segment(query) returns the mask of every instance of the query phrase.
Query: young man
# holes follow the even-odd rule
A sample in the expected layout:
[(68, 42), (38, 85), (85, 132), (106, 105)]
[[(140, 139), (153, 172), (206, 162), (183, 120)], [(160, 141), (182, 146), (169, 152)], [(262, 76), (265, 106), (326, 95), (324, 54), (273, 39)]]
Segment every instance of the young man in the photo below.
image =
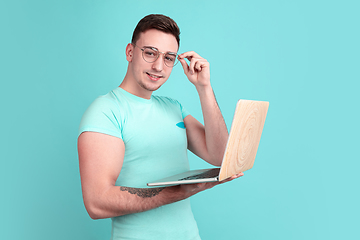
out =
[[(86, 111), (81, 121), (78, 142), (79, 161), (84, 204), (91, 218), (112, 218), (112, 239), (200, 239), (196, 223), (190, 208), (189, 196), (210, 188), (220, 183), (189, 184), (162, 188), (147, 188), (146, 183), (157, 179), (188, 170), (187, 148), (212, 165), (220, 167), (228, 136), (228, 132), (214, 95), (210, 82), (209, 63), (195, 52), (187, 52), (177, 55), (180, 30), (173, 20), (163, 15), (148, 15), (141, 20), (134, 31), (132, 42), (126, 46), (126, 56), (128, 63), (127, 73), (119, 87), (107, 94), (96, 99)], [(177, 60), (179, 60), (189, 81), (194, 84), (199, 94), (204, 120), (204, 126), (194, 118), (175, 100), (164, 97), (152, 96), (153, 92), (166, 82)], [(225, 181), (229, 181), (243, 175), (239, 174)]]

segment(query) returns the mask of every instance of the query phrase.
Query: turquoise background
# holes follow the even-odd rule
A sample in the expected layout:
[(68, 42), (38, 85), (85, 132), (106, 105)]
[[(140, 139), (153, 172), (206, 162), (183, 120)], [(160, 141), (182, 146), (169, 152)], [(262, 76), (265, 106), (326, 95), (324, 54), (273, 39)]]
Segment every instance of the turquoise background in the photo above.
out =
[[(201, 193), (192, 197), (192, 206), (203, 239), (360, 239), (359, 228), (360, 201), (359, 186), (359, 97), (360, 64), (359, 1), (235, 1), (225, 0), (214, 3), (207, 1), (24, 1), (0, 1), (0, 71), (1, 137), (0, 166), (1, 196), (0, 239), (110, 239), (110, 220), (91, 220), (86, 213), (82, 200), (76, 145), (78, 125), (84, 111), (95, 98), (118, 86), (126, 72), (125, 48), (138, 21), (148, 13), (163, 13), (175, 19), (182, 30), (180, 52), (194, 50), (210, 62), (213, 87), (227, 124), (230, 128), (236, 102), (239, 98), (270, 101), (270, 106), (254, 167), (242, 178)], [(202, 121), (201, 110), (196, 91), (184, 76), (180, 65), (174, 68), (171, 78), (157, 93), (178, 99), (195, 117)], [(190, 153), (191, 168), (209, 166)]]

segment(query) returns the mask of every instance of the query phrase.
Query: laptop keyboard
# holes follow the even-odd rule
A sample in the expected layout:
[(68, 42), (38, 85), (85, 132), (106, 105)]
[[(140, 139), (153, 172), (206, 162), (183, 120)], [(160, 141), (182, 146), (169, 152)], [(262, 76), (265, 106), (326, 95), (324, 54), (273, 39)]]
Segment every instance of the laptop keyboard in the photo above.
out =
[(178, 180), (192, 180), (196, 179), (211, 178), (217, 177), (219, 175), (219, 171), (220, 169), (218, 168), (214, 168), (216, 169), (212, 169), (207, 171), (200, 174), (198, 174), (187, 177), (180, 179)]

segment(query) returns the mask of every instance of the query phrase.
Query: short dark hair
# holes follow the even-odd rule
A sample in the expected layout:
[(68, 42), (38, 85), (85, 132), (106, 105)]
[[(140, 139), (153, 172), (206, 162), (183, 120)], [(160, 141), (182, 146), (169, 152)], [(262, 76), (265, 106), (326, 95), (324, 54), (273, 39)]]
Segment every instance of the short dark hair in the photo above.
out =
[(132, 39), (132, 43), (134, 43), (135, 44), (138, 39), (141, 32), (144, 32), (150, 29), (155, 29), (163, 32), (172, 34), (176, 39), (179, 47), (180, 43), (180, 30), (178, 26), (174, 20), (167, 16), (160, 14), (150, 14), (141, 19), (137, 25), (133, 33)]

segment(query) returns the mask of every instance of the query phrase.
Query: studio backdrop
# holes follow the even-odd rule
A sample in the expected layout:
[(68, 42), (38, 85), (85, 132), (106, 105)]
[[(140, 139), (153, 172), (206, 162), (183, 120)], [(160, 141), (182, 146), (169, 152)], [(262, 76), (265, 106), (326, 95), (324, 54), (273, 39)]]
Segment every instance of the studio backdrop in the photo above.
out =
[[(125, 47), (131, 40), (132, 33), (138, 21), (147, 14), (158, 13), (168, 15), (178, 23), (181, 31), (180, 52), (195, 51), (210, 62), (212, 87), (229, 129), (237, 100), (242, 99), (270, 101), (270, 105), (254, 166), (241, 178), (191, 197), (192, 207), (202, 239), (297, 239), (359, 239), (359, 173), (360, 164), (359, 147), (359, 65), (359, 1), (267, 1), (261, 0), (245, 1), (88, 1), (0, 0), (0, 86), (1, 122), (0, 181), (1, 185), (0, 204), (0, 239), (33, 240), (110, 239), (111, 220), (91, 220), (83, 205), (77, 153), (78, 126), (83, 113), (95, 98), (119, 86), (127, 70)], [(181, 66), (176, 65), (167, 83), (154, 94), (176, 98), (197, 119), (203, 123), (200, 104), (196, 90), (183, 73)], [(190, 168), (205, 168), (210, 166), (189, 152)]]

